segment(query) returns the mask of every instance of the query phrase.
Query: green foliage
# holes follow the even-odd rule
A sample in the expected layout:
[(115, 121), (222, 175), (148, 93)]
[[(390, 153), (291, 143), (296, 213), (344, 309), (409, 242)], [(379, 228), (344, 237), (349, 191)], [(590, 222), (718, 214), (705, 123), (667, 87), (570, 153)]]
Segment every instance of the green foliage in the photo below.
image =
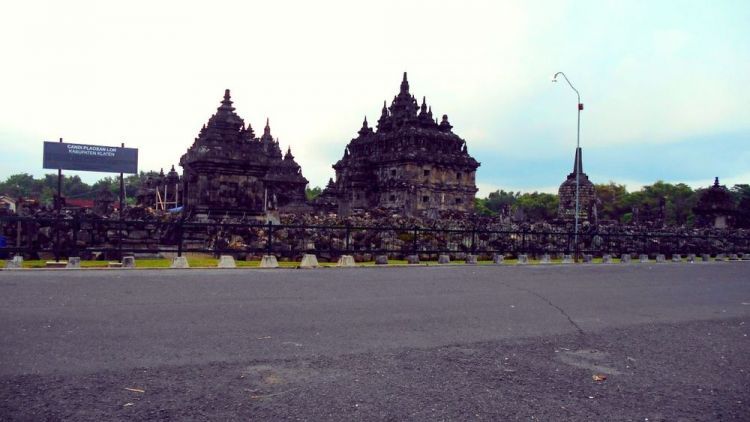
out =
[(320, 195), (323, 189), (317, 186), (313, 188), (306, 187), (305, 192), (306, 197), (308, 201), (310, 201), (314, 199)]
[(554, 194), (533, 192), (534, 193), (525, 193), (518, 196), (513, 207), (514, 209), (520, 209), (528, 219), (533, 221), (550, 220), (556, 218), (559, 201), (558, 197)]
[(496, 215), (496, 212), (492, 211), (487, 206), (488, 199), (484, 198), (474, 198), (474, 209), (478, 214), (486, 216), (491, 216)]

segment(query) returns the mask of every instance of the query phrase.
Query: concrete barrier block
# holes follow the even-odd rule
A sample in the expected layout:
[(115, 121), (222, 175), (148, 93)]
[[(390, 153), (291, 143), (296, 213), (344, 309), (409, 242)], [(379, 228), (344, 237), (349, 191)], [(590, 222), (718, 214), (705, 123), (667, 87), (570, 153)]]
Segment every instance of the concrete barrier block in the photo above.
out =
[(495, 254), (493, 257), (493, 263), (496, 264), (503, 264), (504, 262), (504, 255), (500, 254)]
[(478, 256), (476, 255), (471, 255), (471, 254), (466, 256), (465, 261), (466, 264), (475, 265), (478, 263)]
[(682, 256), (679, 254), (673, 254), (672, 257), (672, 262), (682, 262)]
[(299, 266), (301, 268), (307, 269), (311, 268), (315, 268), (319, 266), (318, 261), (316, 255), (312, 254), (303, 254), (303, 256)]
[(725, 261), (726, 259), (726, 255), (722, 253), (718, 254), (717, 254), (715, 258), (716, 261)]
[(388, 259), (387, 255), (377, 255), (375, 258), (375, 264), (378, 265), (388, 265)]
[(646, 254), (640, 254), (639, 257), (639, 262), (642, 263), (648, 263), (649, 261), (649, 256)]
[(583, 263), (592, 263), (593, 261), (593, 255), (589, 254), (584, 254), (583, 257)]
[(551, 259), (549, 254), (543, 254), (540, 259), (540, 264), (549, 264), (551, 263)]
[(612, 256), (609, 254), (604, 254), (602, 257), (602, 263), (607, 264), (611, 264), (612, 262)]
[(136, 267), (135, 258), (134, 256), (124, 256), (122, 259), (122, 267), (125, 268), (134, 268)]
[(67, 263), (66, 268), (69, 269), (80, 269), (81, 267), (81, 262), (80, 257), (69, 257)]
[(278, 268), (279, 266), (277, 259), (275, 255), (265, 255), (261, 257), (260, 268)]
[(406, 258), (407, 263), (410, 264), (418, 264), (420, 263), (419, 256), (417, 255), (408, 255)]
[(448, 264), (450, 263), (450, 259), (449, 255), (441, 254), (438, 258), (438, 264)]
[(732, 261), (739, 260), (739, 258), (737, 254), (732, 253), (731, 255), (730, 253), (728, 259)]
[(690, 263), (694, 263), (696, 258), (696, 255), (691, 253), (687, 255), (687, 262)]
[(23, 266), (23, 257), (19, 255), (15, 255), (11, 260), (6, 260), (5, 263), (5, 269), (21, 269)]
[(565, 264), (569, 264), (573, 263), (573, 258), (571, 254), (564, 254), (562, 259), (562, 263)]
[(218, 268), (236, 268), (236, 263), (234, 257), (230, 255), (221, 255), (218, 264)]
[(708, 262), (712, 259), (711, 258), (710, 254), (701, 254), (701, 260), (704, 262)]
[(517, 264), (520, 265), (524, 265), (528, 264), (528, 255), (524, 254), (520, 254), (519, 256), (518, 254)]
[(185, 268), (189, 268), (189, 265), (186, 257), (184, 256), (177, 256), (179, 257), (174, 257), (172, 263), (171, 262), (170, 268), (181, 269)]
[(657, 254), (656, 257), (656, 262), (659, 263), (665, 263), (666, 261), (665, 255), (663, 254)]
[(355, 265), (355, 261), (353, 256), (351, 255), (342, 255), (339, 259), (337, 263), (338, 268), (339, 267), (354, 267)]
[(621, 263), (630, 263), (631, 261), (631, 255), (629, 254), (622, 254), (621, 257)]

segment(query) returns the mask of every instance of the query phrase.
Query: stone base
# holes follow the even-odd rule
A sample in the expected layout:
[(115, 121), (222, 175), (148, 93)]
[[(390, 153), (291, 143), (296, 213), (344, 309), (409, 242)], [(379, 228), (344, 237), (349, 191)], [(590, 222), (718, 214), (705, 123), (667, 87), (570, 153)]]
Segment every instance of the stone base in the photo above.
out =
[(300, 268), (306, 269), (315, 268), (319, 266), (318, 261), (316, 255), (312, 254), (303, 254), (299, 267)]
[(408, 264), (419, 264), (420, 262), (418, 255), (408, 255), (406, 258), (406, 260)]
[(439, 255), (438, 260), (438, 264), (448, 264), (450, 263), (450, 259), (449, 255)]
[(630, 263), (631, 261), (631, 255), (629, 254), (622, 254), (621, 257), (621, 263)]
[(69, 257), (68, 260), (66, 267), (68, 269), (80, 269), (81, 267), (81, 261), (80, 257)]
[(672, 262), (682, 262), (682, 256), (679, 254), (673, 254), (672, 257)]
[(478, 256), (476, 255), (467, 255), (465, 259), (465, 262), (466, 264), (475, 265), (478, 263)]
[(593, 255), (589, 254), (584, 254), (583, 257), (583, 263), (592, 263), (593, 261)]
[(649, 261), (649, 256), (645, 254), (640, 254), (639, 257), (639, 262), (642, 263), (648, 263)]
[(66, 268), (67, 266), (67, 261), (46, 261), (45, 266), (47, 268)]
[(184, 256), (177, 256), (179, 257), (174, 257), (172, 262), (170, 266), (170, 268), (180, 268), (178, 269), (185, 268), (189, 268), (189, 265), (186, 257)]
[(602, 258), (602, 263), (606, 264), (610, 264), (612, 263), (612, 259), (611, 255), (607, 254), (604, 254)]
[(574, 262), (573, 259), (572, 255), (568, 254), (564, 254), (562, 258), (562, 264), (571, 264)]
[(11, 260), (6, 260), (5, 263), (5, 269), (21, 269), (23, 266), (23, 257), (19, 255), (15, 255)]
[(716, 261), (725, 261), (726, 259), (726, 258), (725, 254), (721, 253), (723, 254), (717, 254), (715, 258)]
[(261, 259), (260, 264), (260, 268), (278, 268), (279, 265), (277, 259), (275, 255), (264, 255)]
[(540, 260), (540, 264), (550, 264), (551, 262), (550, 256), (549, 254), (545, 254), (541, 256)]
[(233, 256), (229, 255), (221, 255), (218, 264), (218, 268), (236, 268), (236, 264)]
[(385, 255), (379, 255), (375, 257), (375, 265), (388, 265), (388, 257)]
[(493, 263), (496, 264), (503, 264), (504, 262), (504, 255), (500, 254), (497, 254), (493, 256)]
[(688, 254), (687, 257), (687, 262), (690, 263), (694, 263), (696, 258), (696, 255), (694, 254)]
[(355, 265), (355, 261), (353, 256), (351, 255), (342, 255), (339, 259), (337, 263), (338, 268), (339, 267), (354, 267)]
[(122, 259), (122, 267), (125, 268), (134, 268), (136, 267), (135, 258), (134, 256), (124, 256)]
[(528, 264), (528, 256), (525, 254), (520, 254), (522, 255), (518, 255), (517, 264), (518, 265), (524, 265)]
[(656, 257), (656, 262), (659, 263), (665, 263), (666, 261), (665, 255), (663, 254), (657, 254)]
[(708, 262), (712, 259), (711, 258), (710, 254), (701, 254), (701, 260), (704, 262)]

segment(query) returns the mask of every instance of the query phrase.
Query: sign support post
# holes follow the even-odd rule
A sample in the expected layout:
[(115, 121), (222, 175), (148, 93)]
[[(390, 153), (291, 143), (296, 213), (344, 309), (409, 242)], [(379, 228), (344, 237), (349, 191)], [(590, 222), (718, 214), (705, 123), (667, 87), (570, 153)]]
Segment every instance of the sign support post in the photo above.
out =
[[(62, 202), (62, 169), (58, 167), (57, 188), (57, 197), (55, 201), (56, 214), (55, 227), (55, 262), (59, 262), (60, 256), (60, 241), (59, 224)], [(59, 143), (63, 143), (63, 138), (59, 138)]]

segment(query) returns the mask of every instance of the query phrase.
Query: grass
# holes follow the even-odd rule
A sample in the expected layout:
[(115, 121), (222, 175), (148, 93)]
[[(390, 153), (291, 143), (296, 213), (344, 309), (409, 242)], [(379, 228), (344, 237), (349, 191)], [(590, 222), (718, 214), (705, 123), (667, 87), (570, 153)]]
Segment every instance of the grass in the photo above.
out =
[[(215, 258), (211, 258), (203, 256), (193, 256), (187, 255), (188, 263), (191, 268), (217, 268), (219, 259)], [(171, 260), (167, 259), (136, 259), (136, 268), (169, 268), (171, 264)], [(107, 268), (109, 261), (98, 261), (89, 260), (81, 262), (81, 268)], [(45, 268), (47, 260), (25, 260), (23, 264), (23, 268)], [(259, 267), (261, 261), (247, 261), (237, 260), (235, 265), (239, 268), (255, 268)], [(279, 261), (279, 268), (296, 268), (300, 263), (296, 261)], [(397, 260), (393, 259), (388, 261), (389, 265), (408, 265), (407, 260)], [(359, 267), (372, 267), (376, 266), (374, 261), (355, 263)], [(425, 266), (442, 266), (436, 261), (421, 261), (420, 265)], [(319, 267), (336, 267), (337, 262), (319, 262)], [(518, 264), (517, 259), (505, 259), (503, 265), (509, 266)], [(528, 265), (543, 265), (540, 260), (533, 259), (529, 259)], [(458, 260), (451, 261), (450, 265), (466, 265), (464, 261)], [(552, 259), (549, 265), (562, 264), (562, 259)], [(493, 261), (478, 261), (478, 265), (492, 265)], [(593, 264), (602, 264), (602, 258), (593, 258)], [(612, 257), (612, 263), (617, 264), (621, 263), (621, 259)], [(5, 260), (0, 260), (0, 268), (5, 268)], [(631, 263), (635, 264), (639, 263), (638, 259), (633, 259)], [(655, 263), (655, 260), (649, 260), (649, 263)], [(666, 262), (672, 262), (670, 259)], [(685, 258), (682, 262), (686, 262)]]

